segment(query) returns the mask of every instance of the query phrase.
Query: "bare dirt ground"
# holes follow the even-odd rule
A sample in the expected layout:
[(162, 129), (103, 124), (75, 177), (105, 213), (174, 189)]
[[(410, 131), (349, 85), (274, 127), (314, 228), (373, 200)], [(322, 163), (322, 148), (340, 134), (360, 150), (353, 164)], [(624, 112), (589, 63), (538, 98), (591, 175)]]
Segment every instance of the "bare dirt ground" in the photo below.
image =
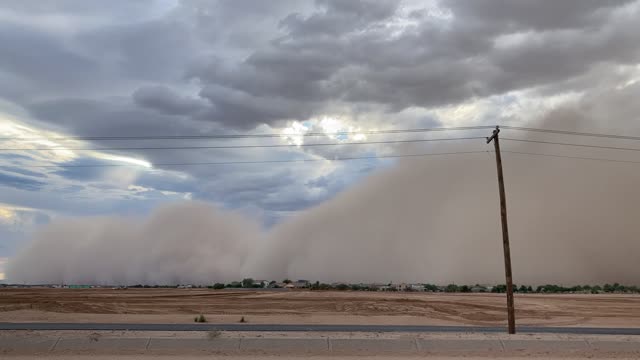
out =
[[(274, 358), (281, 360), (294, 360), (304, 358), (312, 358), (315, 360), (362, 360), (363, 356), (328, 356), (324, 357), (314, 356), (276, 357), (254, 356), (213, 356), (209, 355), (193, 356), (188, 356), (181, 355), (177, 356), (162, 356), (161, 360), (189, 360), (212, 359), (254, 360), (260, 360)], [(76, 355), (52, 356), (51, 355), (41, 356), (28, 356), (21, 355), (13, 357), (10, 356), (5, 359), (36, 360), (53, 359), (76, 360), (111, 360), (115, 359), (130, 360), (158, 360), (158, 355), (135, 355), (131, 356), (113, 355), (114, 356)], [(381, 360), (423, 360), (425, 356), (408, 357), (402, 356), (376, 356), (374, 357), (366, 357)], [(439, 356), (429, 356), (425, 358), (436, 360), (444, 360), (459, 359), (459, 357)], [(573, 358), (573, 356), (569, 357), (565, 356), (544, 355), (543, 359), (551, 360)], [(607, 355), (606, 357), (591, 357), (601, 359), (627, 359), (631, 360), (635, 357), (616, 357)], [(501, 359), (518, 360), (529, 359), (532, 357), (526, 356), (518, 356), (516, 357), (500, 357)], [(488, 355), (481, 357), (463, 357), (467, 360), (491, 359), (495, 356)]]
[[(294, 360), (308, 357), (317, 360), (362, 360), (363, 356), (328, 356), (324, 357), (314, 356), (276, 357), (254, 356), (213, 356), (209, 355), (193, 356), (188, 356), (180, 355), (178, 356), (162, 356), (161, 360), (189, 360), (212, 359), (254, 360), (260, 360), (274, 358), (281, 360)], [(76, 360), (111, 360), (115, 359), (130, 360), (157, 360), (159, 355), (135, 355), (129, 356), (115, 355), (111, 356), (107, 355), (98, 356), (92, 355), (75, 355), (53, 356), (49, 355), (43, 356), (30, 356), (20, 355), (13, 357), (10, 356), (5, 359), (36, 360), (53, 359)], [(377, 356), (375, 357), (366, 357), (381, 360), (422, 360), (426, 356), (405, 357), (407, 356)], [(459, 357), (439, 356), (428, 356), (427, 359), (438, 360), (442, 360), (459, 359)], [(518, 356), (516, 357), (500, 357), (501, 359), (518, 360), (532, 358), (528, 356)], [(565, 359), (573, 357), (561, 356), (548, 356), (542, 357), (548, 360)], [(488, 359), (495, 358), (489, 355), (484, 357), (465, 357), (466, 360), (473, 360)], [(633, 360), (633, 357), (607, 357), (593, 357), (600, 359), (626, 359)]]
[[(119, 322), (142, 323), (191, 323), (195, 314), (205, 314), (209, 323), (236, 323), (242, 315), (251, 323), (310, 324), (392, 324), (415, 325), (503, 325), (506, 319), (504, 294), (386, 293), (372, 292), (250, 291), (218, 291), (206, 289), (65, 289), (32, 288), (28, 289), (0, 289), (0, 322), (36, 321), (41, 322)], [(516, 295), (517, 320), (520, 325), (575, 326), (640, 327), (640, 295), (545, 295)]]

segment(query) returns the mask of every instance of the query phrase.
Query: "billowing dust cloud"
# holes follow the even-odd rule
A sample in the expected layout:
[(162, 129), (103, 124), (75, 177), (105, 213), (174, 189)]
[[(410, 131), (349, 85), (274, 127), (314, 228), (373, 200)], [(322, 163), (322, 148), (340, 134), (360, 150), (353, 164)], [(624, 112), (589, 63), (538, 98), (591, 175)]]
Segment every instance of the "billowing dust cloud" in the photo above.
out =
[(147, 220), (112, 217), (66, 219), (54, 222), (40, 231), (25, 250), (8, 264), (9, 280), (30, 283), (115, 284), (158, 284), (207, 283), (213, 279), (230, 280), (241, 276), (241, 265), (247, 261), (250, 248), (260, 236), (260, 226), (236, 214), (220, 211), (206, 204), (193, 202), (172, 205), (157, 209)]
[[(10, 261), (6, 274), (10, 281), (32, 283), (162, 284), (197, 283), (237, 280), (246, 277), (274, 279), (301, 278), (312, 280), (361, 282), (499, 283), (504, 281), (502, 246), (494, 155), (487, 153), (403, 160), (390, 169), (380, 171), (319, 206), (303, 211), (266, 232), (249, 219), (196, 202), (170, 205), (159, 209), (145, 220), (129, 220), (121, 218), (85, 218), (57, 221), (41, 230), (28, 247)], [(633, 164), (521, 155), (504, 152), (504, 163), (514, 279), (517, 284), (560, 283), (564, 284), (617, 282), (638, 284), (640, 277), (640, 165)], [(504, 140), (502, 150), (620, 158), (626, 155), (598, 150), (577, 150), (541, 145), (520, 145)], [(550, 114), (554, 122), (537, 125), (552, 128), (567, 128), (571, 123), (561, 119), (575, 115), (569, 111)], [(505, 130), (503, 137), (536, 138), (536, 134), (526, 135)], [(556, 140), (580, 142), (585, 138), (556, 138)], [(593, 124), (584, 123), (585, 128), (593, 130)]]

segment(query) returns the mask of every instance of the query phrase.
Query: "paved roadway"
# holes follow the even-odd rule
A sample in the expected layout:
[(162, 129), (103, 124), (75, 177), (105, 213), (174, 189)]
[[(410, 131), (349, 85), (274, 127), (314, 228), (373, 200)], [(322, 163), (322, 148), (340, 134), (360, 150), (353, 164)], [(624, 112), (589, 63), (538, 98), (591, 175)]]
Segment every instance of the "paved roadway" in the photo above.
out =
[[(426, 333), (447, 332), (470, 333), (497, 333), (506, 332), (506, 327), (456, 326), (397, 325), (304, 325), (260, 324), (138, 324), (116, 323), (6, 323), (0, 323), (0, 330), (87, 330), (91, 331), (106, 330), (153, 331), (209, 331), (213, 330), (224, 331), (273, 332), (292, 332), (299, 331), (312, 332), (405, 332)], [(545, 333), (591, 335), (640, 335), (640, 328), (609, 328), (587, 327), (544, 327), (522, 326), (517, 328), (517, 332), (524, 333)]]

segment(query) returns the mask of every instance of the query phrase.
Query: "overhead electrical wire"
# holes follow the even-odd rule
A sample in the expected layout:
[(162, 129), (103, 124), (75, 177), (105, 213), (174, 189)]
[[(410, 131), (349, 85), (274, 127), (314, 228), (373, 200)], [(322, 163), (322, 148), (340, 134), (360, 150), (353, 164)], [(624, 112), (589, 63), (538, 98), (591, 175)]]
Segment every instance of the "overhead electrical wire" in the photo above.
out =
[[(393, 134), (447, 131), (492, 129), (496, 126), (481, 126), (428, 128), (339, 132), (331, 133), (275, 134), (228, 134), (194, 135), (138, 136), (107, 136), (61, 137), (0, 138), (0, 140), (14, 140), (23, 141), (44, 139), (51, 140), (175, 140), (234, 139), (298, 137), (361, 135)], [(35, 151), (74, 150), (109, 151), (124, 150), (160, 150), (215, 149), (275, 148), (354, 145), (392, 144), (485, 139), (485, 137), (460, 137), (458, 138), (420, 139), (347, 142), (291, 144), (243, 145), (164, 146), (142, 146), (108, 147), (93, 148), (89, 147), (45, 147), (23, 148), (0, 148), (0, 151)], [(266, 160), (246, 161), (197, 162), (193, 163), (156, 163), (151, 166), (193, 166), (247, 164), (299, 163), (329, 161), (368, 160), (391, 158), (416, 157), (463, 154), (485, 153), (488, 151), (463, 151), (457, 152), (419, 154), (389, 155), (358, 157), (345, 157), (330, 159), (323, 158), (317, 159)], [(632, 136), (522, 127), (510, 126), (500, 126), (501, 129), (566, 135), (631, 140), (640, 140), (640, 136)], [(640, 148), (634, 148), (570, 143), (551, 141), (509, 138), (501, 136), (500, 140), (509, 141), (613, 150), (640, 151)], [(626, 163), (640, 163), (640, 161), (609, 159), (551, 154), (534, 153), (519, 151), (503, 150), (504, 153), (586, 160), (603, 161)], [(57, 164), (53, 165), (19, 165), (26, 168), (107, 167), (142, 166), (133, 164), (84, 164), (74, 165)], [(9, 165), (0, 165), (1, 168)]]
[[(442, 127), (434, 128), (395, 129), (379, 130), (349, 131), (326, 132), (289, 133), (223, 134), (193, 135), (158, 135), (104, 136), (77, 136), (51, 137), (43, 136), (15, 138), (17, 137), (0, 137), (0, 141), (27, 141), (44, 140), (59, 141), (74, 140), (83, 141), (136, 140), (187, 140), (210, 139), (235, 139), (258, 138), (306, 137), (360, 135), (394, 134), (431, 132), (494, 129), (496, 125), (480, 125), (478, 126)], [(640, 136), (633, 136), (613, 134), (608, 134), (548, 129), (501, 125), (500, 129), (510, 130), (580, 136), (620, 139), (633, 140), (640, 140)]]
[(172, 146), (152, 147), (148, 146), (122, 147), (83, 148), (63, 147), (16, 148), (0, 148), (0, 151), (42, 151), (65, 150), (85, 150), (100, 151), (123, 150), (177, 150), (200, 149), (232, 149), (255, 148), (277, 148), (300, 147), (338, 146), (343, 145), (361, 145), (384, 144), (411, 143), (447, 141), (454, 141), (471, 140), (486, 139), (483, 137), (463, 137), (459, 138), (420, 139), (400, 140), (374, 141), (348, 142), (320, 143), (286, 144), (247, 145), (221, 145), (185, 146)]
[(547, 157), (562, 158), (598, 161), (606, 162), (627, 163), (640, 164), (640, 161), (627, 160), (609, 159), (588, 157), (572, 156), (560, 155), (554, 154), (550, 154), (534, 153), (518, 151), (505, 150), (501, 150), (502, 153), (513, 154), (527, 155)]
[(632, 136), (612, 134), (607, 134), (586, 132), (568, 131), (548, 129), (536, 128), (521, 127), (513, 126), (500, 126), (501, 129), (511, 130), (515, 130), (533, 132), (548, 133), (565, 135), (584, 136), (589, 137), (610, 138), (614, 139), (635, 140), (640, 140), (640, 136)]
[(593, 148), (613, 150), (638, 151), (640, 151), (640, 148), (615, 147), (611, 146), (592, 145), (582, 144), (568, 143), (548, 141), (537, 140), (521, 139), (505, 138), (501, 137), (500, 140), (510, 141), (531, 143), (548, 144), (557, 145), (578, 147)]
[[(239, 161), (212, 162), (176, 163), (156, 163), (151, 165), (155, 167), (164, 166), (193, 166), (216, 165), (256, 164), (291, 163), (303, 163), (312, 162), (335, 161), (370, 160), (393, 158), (424, 157), (437, 156), (486, 153), (486, 151), (462, 151), (458, 152), (430, 153), (387, 155), (360, 157), (344, 157), (328, 159), (329, 158), (315, 159), (300, 159), (278, 160)], [(88, 164), (68, 165), (61, 164), (57, 165), (20, 165), (21, 168), (84, 168), (107, 167), (144, 167), (143, 165), (129, 164)], [(0, 168), (8, 166), (6, 165), (0, 165)]]
[(377, 130), (328, 132), (288, 133), (247, 134), (220, 134), (198, 135), (166, 135), (130, 136), (80, 136), (58, 137), (45, 137), (47, 136), (19, 138), (11, 137), (0, 137), (0, 141), (6, 141), (17, 140), (24, 141), (47, 140), (54, 141), (77, 140), (93, 141), (124, 140), (187, 140), (210, 139), (234, 139), (257, 138), (307, 137), (326, 136), (366, 135), (432, 132), (473, 130), (492, 129), (496, 125), (484, 125), (482, 126), (448, 127), (432, 128), (400, 129)]

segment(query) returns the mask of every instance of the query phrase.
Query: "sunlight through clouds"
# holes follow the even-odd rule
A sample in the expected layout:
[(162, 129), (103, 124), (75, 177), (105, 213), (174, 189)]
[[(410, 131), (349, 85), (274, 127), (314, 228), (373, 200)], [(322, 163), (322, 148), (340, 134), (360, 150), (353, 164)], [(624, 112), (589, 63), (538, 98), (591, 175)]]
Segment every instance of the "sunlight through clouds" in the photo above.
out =
[(340, 141), (364, 141), (368, 137), (359, 131), (366, 132), (359, 127), (356, 127), (337, 117), (325, 116), (318, 118), (314, 118), (304, 122), (293, 121), (289, 127), (285, 128), (281, 131), (283, 139), (289, 143), (300, 146), (305, 143), (304, 134), (317, 131), (325, 134), (330, 139)]
[(70, 150), (67, 148), (80, 147), (87, 147), (89, 144), (74, 139), (63, 134), (27, 126), (15, 120), (4, 117), (0, 117), (0, 136), (8, 139), (3, 142), (3, 147), (19, 149), (38, 148), (46, 148), (49, 150), (17, 150), (13, 153), (23, 153), (27, 154), (35, 160), (61, 164), (72, 161), (85, 156), (96, 159), (104, 160), (140, 166), (146, 168), (153, 168), (152, 164), (146, 160), (96, 151), (88, 151), (80, 155), (78, 151)]

